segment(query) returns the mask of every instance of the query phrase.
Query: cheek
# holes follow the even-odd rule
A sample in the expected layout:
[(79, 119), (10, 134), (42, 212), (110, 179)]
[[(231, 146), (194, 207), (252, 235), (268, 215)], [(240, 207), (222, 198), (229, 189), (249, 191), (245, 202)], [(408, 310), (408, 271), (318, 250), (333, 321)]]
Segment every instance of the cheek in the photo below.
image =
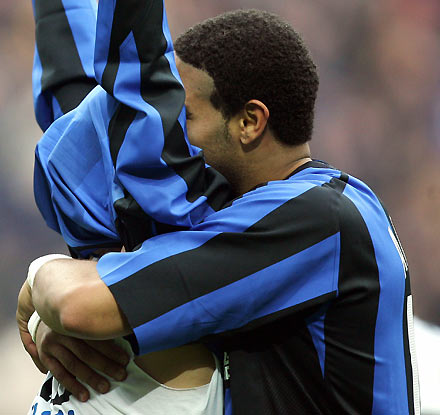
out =
[(187, 121), (187, 128), (188, 138), (191, 144), (201, 148), (206, 151), (215, 147), (218, 140), (219, 135), (221, 135), (223, 125), (220, 120), (210, 118), (206, 117), (195, 120), (191, 120)]
[(193, 121), (187, 121), (187, 131), (189, 142), (193, 145), (202, 148), (203, 142), (204, 141), (203, 134), (203, 128), (201, 132), (200, 130), (201, 130), (197, 123)]

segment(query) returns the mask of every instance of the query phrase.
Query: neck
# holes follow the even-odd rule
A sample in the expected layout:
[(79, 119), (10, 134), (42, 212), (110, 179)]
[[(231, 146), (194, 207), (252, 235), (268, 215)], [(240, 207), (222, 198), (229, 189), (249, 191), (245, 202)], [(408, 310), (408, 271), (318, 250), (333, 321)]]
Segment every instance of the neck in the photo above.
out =
[(277, 144), (276, 147), (267, 148), (258, 154), (253, 155), (253, 160), (247, 162), (239, 178), (234, 181), (237, 194), (243, 194), (249, 191), (256, 186), (262, 183), (279, 180), (284, 180), (298, 168), (304, 164), (312, 160), (308, 143), (302, 145), (291, 147)]

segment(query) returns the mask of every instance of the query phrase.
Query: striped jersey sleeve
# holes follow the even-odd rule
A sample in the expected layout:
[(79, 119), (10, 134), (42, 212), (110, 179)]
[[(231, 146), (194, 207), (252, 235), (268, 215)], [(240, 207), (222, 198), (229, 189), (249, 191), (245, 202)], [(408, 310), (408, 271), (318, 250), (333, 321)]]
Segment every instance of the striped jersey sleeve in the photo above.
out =
[(33, 0), (33, 6), (35, 21), (35, 37), (36, 43), (32, 76), (34, 105), (37, 122), (44, 131), (58, 118), (76, 107), (89, 92), (97, 85), (93, 69), (97, 5), (96, 0)]
[(99, 2), (95, 45), (94, 68), (99, 85), (75, 109), (54, 122), (37, 145), (34, 187), (37, 204), (50, 227), (61, 233), (69, 246), (77, 250), (89, 247), (110, 244), (121, 238), (128, 251), (151, 236), (176, 227), (187, 228), (199, 223), (205, 216), (221, 208), (230, 197), (229, 185), (222, 176), (206, 165), (201, 150), (191, 146), (186, 136), (185, 94), (176, 66), (163, 1), (159, 0), (146, 0), (114, 1), (104, 0)]
[(323, 303), (336, 295), (339, 252), (338, 224), (335, 210), (320, 202), (326, 193), (330, 206), (336, 207), (340, 194), (335, 188), (337, 183), (305, 184), (294, 188), (279, 181), (255, 190), (234, 201), (230, 206), (209, 216), (201, 223), (190, 230), (158, 236), (147, 241), (136, 252), (105, 255), (98, 263), (98, 272), (109, 287), (133, 328), (139, 344), (141, 354), (192, 342), (209, 335), (257, 325), (269, 315), (296, 310), (300, 304)]

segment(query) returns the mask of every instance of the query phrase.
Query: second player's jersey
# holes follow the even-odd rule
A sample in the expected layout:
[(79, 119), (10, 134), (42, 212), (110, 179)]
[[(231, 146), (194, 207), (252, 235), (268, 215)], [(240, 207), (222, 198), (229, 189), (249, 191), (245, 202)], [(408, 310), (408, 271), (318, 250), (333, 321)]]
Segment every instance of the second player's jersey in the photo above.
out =
[[(84, 36), (83, 23), (74, 12), (94, 17), (91, 0), (83, 0), (78, 8), (73, 1), (50, 0), (46, 2), (38, 2), (37, 12), (37, 51), (34, 69), (34, 91), (37, 115), (41, 125), (46, 129), (49, 120), (55, 119), (37, 145), (34, 181), (34, 190), (37, 204), (49, 226), (62, 234), (68, 245), (83, 256), (97, 248), (122, 243), (129, 250), (149, 237), (176, 228), (188, 228), (198, 223), (207, 215), (221, 208), (230, 198), (230, 188), (223, 176), (205, 164), (202, 152), (189, 144), (186, 133), (185, 92), (176, 68), (173, 46), (167, 22), (163, 0), (100, 1), (99, 6), (95, 41), (90, 45), (91, 36)], [(71, 91), (72, 79), (64, 70), (57, 54), (44, 53), (44, 32), (56, 26), (50, 24), (50, 18), (62, 26), (70, 45), (79, 52), (69, 59), (79, 64), (76, 73), (84, 86), (89, 84), (90, 55), (83, 51), (94, 48), (94, 76), (98, 84), (75, 109), (58, 118), (61, 98), (67, 96), (58, 94), (63, 81), (62, 89)], [(75, 96), (70, 96), (65, 102), (75, 106)]]

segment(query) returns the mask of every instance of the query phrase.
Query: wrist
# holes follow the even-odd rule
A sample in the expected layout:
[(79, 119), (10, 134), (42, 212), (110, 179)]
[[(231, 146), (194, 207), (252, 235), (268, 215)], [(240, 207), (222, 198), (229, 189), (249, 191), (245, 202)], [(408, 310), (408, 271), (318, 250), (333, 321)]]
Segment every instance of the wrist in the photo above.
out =
[(33, 342), (36, 343), (36, 337), (38, 328), (41, 322), (41, 319), (37, 312), (35, 311), (30, 318), (28, 322), (28, 330), (31, 336)]
[(72, 259), (72, 258), (66, 255), (60, 254), (50, 254), (38, 258), (31, 262), (31, 264), (29, 265), (27, 277), (27, 281), (31, 289), (32, 290), (34, 283), (35, 277), (40, 268), (48, 262), (49, 262), (56, 259)]

